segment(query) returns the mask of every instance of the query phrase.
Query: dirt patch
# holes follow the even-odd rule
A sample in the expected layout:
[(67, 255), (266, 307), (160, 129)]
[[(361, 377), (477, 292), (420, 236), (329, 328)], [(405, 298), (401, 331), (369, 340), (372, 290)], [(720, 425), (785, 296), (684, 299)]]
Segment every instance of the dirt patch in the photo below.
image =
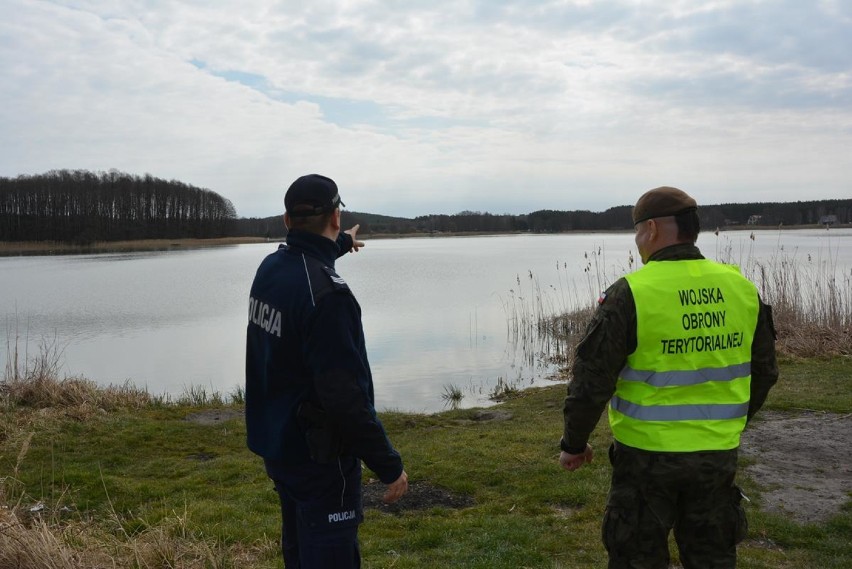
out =
[(583, 511), (583, 508), (578, 506), (571, 506), (565, 505), (557, 504), (552, 506), (553, 510), (559, 517), (569, 519), (567, 518), (572, 518), (579, 514)]
[(512, 420), (513, 416), (512, 413), (506, 411), (496, 410), (480, 410), (473, 413), (470, 418), (475, 421), (483, 422), (490, 421), (498, 421), (496, 422)]
[(186, 415), (185, 420), (199, 424), (206, 425), (217, 425), (229, 420), (236, 418), (243, 418), (244, 412), (240, 410), (230, 409), (212, 409)]
[(216, 459), (217, 455), (210, 453), (205, 453), (200, 453), (192, 454), (185, 457), (189, 460), (194, 460), (200, 462), (206, 462)]
[(760, 485), (764, 510), (790, 517), (800, 523), (820, 523), (837, 514), (852, 492), (852, 463), (849, 452), (850, 439), (849, 434), (852, 430), (852, 414), (840, 414), (821, 412), (788, 413), (772, 412), (761, 412), (754, 423), (749, 425), (742, 435), (741, 455), (753, 463), (743, 469)]
[(442, 508), (459, 509), (474, 505), (473, 497), (453, 493), (448, 490), (422, 482), (412, 482), (409, 486), (407, 493), (396, 503), (388, 505), (384, 504), (381, 499), (385, 491), (385, 485), (378, 481), (372, 480), (362, 487), (362, 493), (363, 505), (365, 509), (373, 509), (390, 513), (398, 513), (410, 510), (421, 510), (435, 508)]

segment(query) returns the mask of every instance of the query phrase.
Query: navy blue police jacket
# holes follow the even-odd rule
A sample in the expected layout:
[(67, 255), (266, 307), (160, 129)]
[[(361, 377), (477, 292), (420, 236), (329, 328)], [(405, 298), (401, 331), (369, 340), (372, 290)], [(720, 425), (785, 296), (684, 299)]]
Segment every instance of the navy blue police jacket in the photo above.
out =
[(334, 260), (351, 249), (352, 238), (342, 232), (336, 242), (323, 236), (301, 231), (290, 231), (285, 244), (264, 259), (258, 269), (251, 288), (247, 332), (246, 369), (246, 410), (247, 440), (249, 449), (264, 458), (268, 472), (311, 461), (305, 434), (297, 419), (297, 411), (303, 402), (310, 401), (322, 409), (341, 435), (344, 452), (359, 457), (385, 484), (395, 481), (403, 471), (402, 460), (388, 439), (374, 408), (374, 390), (365, 344), (360, 307), (345, 281), (335, 273)]

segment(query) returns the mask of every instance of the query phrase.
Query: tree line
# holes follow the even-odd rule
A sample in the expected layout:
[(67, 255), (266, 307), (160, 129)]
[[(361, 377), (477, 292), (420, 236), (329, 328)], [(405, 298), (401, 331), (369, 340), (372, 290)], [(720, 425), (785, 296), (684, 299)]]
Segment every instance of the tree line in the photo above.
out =
[(98, 241), (221, 237), (230, 233), (236, 213), (232, 203), (215, 192), (173, 180), (169, 181), (147, 175), (132, 175), (114, 170), (96, 173), (82, 170), (54, 170), (43, 174), (10, 178), (0, 177), (0, 241), (53, 241), (86, 244)]
[[(631, 212), (633, 206), (617, 206), (601, 212), (580, 211), (541, 210), (521, 215), (497, 215), (481, 212), (466, 211), (451, 215), (430, 215), (411, 218), (394, 217), (343, 210), (342, 223), (346, 228), (359, 223), (363, 234), (391, 234), (490, 233), (516, 232), (553, 233), (572, 231), (598, 231), (629, 230), (633, 228)], [(699, 206), (699, 215), (703, 230), (712, 231), (718, 228), (746, 226), (791, 226), (828, 224), (841, 226), (852, 224), (852, 199), (840, 200), (820, 200), (804, 202), (730, 204)], [(232, 227), (233, 235), (280, 238), (286, 235), (281, 215), (264, 218), (242, 218), (235, 221)]]
[[(452, 215), (436, 214), (407, 218), (386, 216), (342, 209), (342, 224), (345, 228), (360, 223), (362, 233), (402, 235), (413, 234), (494, 233), (527, 232), (541, 233), (609, 229), (630, 229), (630, 206), (620, 206), (601, 213), (586, 211), (566, 211), (544, 210), (522, 215), (501, 214), (473, 211), (465, 211)], [(262, 218), (240, 218), (232, 225), (233, 236), (260, 236), (270, 238), (280, 238), (287, 234), (281, 215)]]

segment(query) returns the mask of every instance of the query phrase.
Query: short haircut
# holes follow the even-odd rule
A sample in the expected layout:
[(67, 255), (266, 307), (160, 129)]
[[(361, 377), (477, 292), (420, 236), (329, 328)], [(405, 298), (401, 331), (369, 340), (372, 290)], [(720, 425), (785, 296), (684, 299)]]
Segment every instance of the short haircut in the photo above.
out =
[[(328, 226), (335, 210), (331, 210), (317, 215), (305, 216), (290, 216), (290, 225), (288, 229), (304, 231), (316, 234), (322, 234)], [(311, 209), (311, 206), (297, 206), (294, 208), (296, 212), (303, 208)]]
[(696, 209), (692, 209), (674, 216), (678, 230), (677, 236), (679, 241), (695, 243), (698, 237), (700, 230), (700, 221)]

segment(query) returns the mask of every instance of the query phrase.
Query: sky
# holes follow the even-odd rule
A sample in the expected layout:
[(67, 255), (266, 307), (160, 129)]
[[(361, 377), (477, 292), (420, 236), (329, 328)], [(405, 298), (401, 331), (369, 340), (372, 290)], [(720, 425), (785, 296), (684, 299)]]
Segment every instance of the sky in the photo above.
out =
[(34, 175), (56, 169), (112, 170), (173, 180), (212, 190), (231, 200), (241, 218), (280, 215), (287, 186), (301, 174), (320, 173), (335, 179), (348, 210), (406, 217), (465, 211), (522, 214), (542, 209), (602, 211), (613, 206), (633, 204), (645, 190), (664, 185), (678, 186), (705, 204), (852, 198), (852, 0), (512, 0), (237, 0), (83, 0), (29, 1), (0, 0), (0, 176)]

